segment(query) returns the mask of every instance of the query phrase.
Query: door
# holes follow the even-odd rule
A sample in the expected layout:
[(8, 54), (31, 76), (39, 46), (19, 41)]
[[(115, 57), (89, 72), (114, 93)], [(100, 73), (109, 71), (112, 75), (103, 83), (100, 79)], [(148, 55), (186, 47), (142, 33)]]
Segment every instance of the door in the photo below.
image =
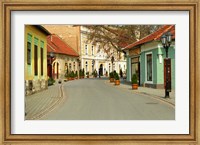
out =
[(134, 57), (136, 58), (132, 58), (131, 61), (131, 78), (133, 74), (136, 74), (138, 79), (138, 85), (140, 85), (140, 66), (139, 57)]

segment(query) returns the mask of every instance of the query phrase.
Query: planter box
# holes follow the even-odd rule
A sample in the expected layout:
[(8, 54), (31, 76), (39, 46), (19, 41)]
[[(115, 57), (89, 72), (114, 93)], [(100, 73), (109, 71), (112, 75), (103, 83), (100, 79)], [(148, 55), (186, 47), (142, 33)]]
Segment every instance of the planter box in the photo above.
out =
[(138, 88), (138, 84), (132, 84), (132, 88), (133, 90), (137, 90)]
[(110, 83), (114, 82), (114, 78), (110, 78)]
[(120, 85), (120, 80), (115, 80), (115, 85)]

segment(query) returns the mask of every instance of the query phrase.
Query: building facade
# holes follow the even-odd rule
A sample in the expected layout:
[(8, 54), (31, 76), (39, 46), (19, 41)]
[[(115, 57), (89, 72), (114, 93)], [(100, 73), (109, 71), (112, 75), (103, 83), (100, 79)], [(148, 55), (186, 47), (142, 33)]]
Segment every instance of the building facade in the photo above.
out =
[(47, 41), (48, 45), (47, 44), (48, 52), (48, 76), (52, 78), (60, 80), (65, 79), (65, 75), (67, 70), (70, 71), (78, 72), (79, 68), (79, 57), (78, 53), (74, 50), (56, 34), (52, 34), (47, 37)]
[(25, 94), (28, 95), (38, 91), (43, 90), (47, 88), (47, 78), (48, 80), (47, 71), (47, 35), (51, 34), (45, 29), (41, 26), (37, 25), (26, 25), (25, 28), (25, 74)]
[[(119, 73), (120, 72), (120, 68), (124, 73), (126, 70), (126, 60), (124, 54), (120, 52), (120, 53), (115, 50), (114, 48), (110, 50), (110, 52), (108, 53), (113, 54), (109, 56), (107, 52), (106, 54), (106, 47), (111, 47), (109, 46), (104, 46), (104, 49), (103, 47), (100, 43), (94, 44), (93, 43), (88, 41), (87, 38), (87, 34), (85, 33), (87, 30), (86, 28), (81, 26), (81, 53), (80, 51), (81, 68), (85, 70), (85, 72), (89, 72), (90, 76), (95, 69), (101, 76), (102, 76), (106, 75), (115, 70), (115, 71)], [(111, 59), (112, 55), (114, 57), (114, 61), (112, 65)]]
[(160, 29), (144, 38), (134, 43), (129, 45), (124, 49), (127, 53), (127, 81), (131, 81), (131, 77), (135, 72), (138, 76), (138, 84), (142, 86), (154, 88), (164, 88), (164, 58), (166, 57), (166, 53), (160, 41), (161, 36), (165, 33), (169, 31), (171, 32), (173, 40), (168, 52), (169, 59), (170, 57), (171, 59), (171, 83), (173, 90), (175, 87), (175, 26), (173, 25), (164, 25), (164, 26), (160, 28)]
[(56, 34), (57, 35), (66, 43), (72, 48), (79, 54), (80, 54), (80, 26), (70, 25), (41, 25), (45, 28), (52, 34)]

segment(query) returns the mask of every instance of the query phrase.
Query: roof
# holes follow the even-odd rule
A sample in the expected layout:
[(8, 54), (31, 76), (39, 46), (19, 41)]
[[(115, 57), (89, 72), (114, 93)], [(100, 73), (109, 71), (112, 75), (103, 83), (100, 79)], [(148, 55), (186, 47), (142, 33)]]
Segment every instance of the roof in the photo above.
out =
[(138, 46), (142, 44), (147, 43), (154, 40), (160, 40), (161, 36), (165, 33), (169, 31), (172, 33), (172, 39), (175, 39), (175, 25), (165, 25), (159, 29), (158, 30), (154, 32), (149, 35), (148, 35), (145, 37), (141, 39), (140, 40), (128, 45), (123, 49), (126, 50), (127, 50)]
[(79, 56), (77, 52), (73, 49), (58, 36), (54, 34), (50, 35), (47, 38), (47, 52), (52, 52), (56, 53), (63, 54), (71, 56), (77, 57)]
[(40, 25), (32, 25), (47, 35), (51, 35), (51, 33), (46, 29), (42, 26)]

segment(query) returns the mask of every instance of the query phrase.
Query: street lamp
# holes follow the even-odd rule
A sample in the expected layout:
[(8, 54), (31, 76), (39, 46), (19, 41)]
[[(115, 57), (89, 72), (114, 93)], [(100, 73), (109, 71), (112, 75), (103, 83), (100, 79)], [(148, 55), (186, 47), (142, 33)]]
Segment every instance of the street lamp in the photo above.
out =
[(172, 34), (169, 32), (166, 33), (161, 36), (161, 40), (164, 50), (165, 48), (166, 54), (166, 58), (164, 60), (164, 78), (165, 84), (164, 82), (165, 86), (165, 98), (169, 98), (170, 96), (169, 97), (169, 92), (171, 92), (171, 60), (172, 59), (168, 58), (168, 51), (171, 44), (172, 38)]
[(113, 71), (113, 67), (114, 57), (113, 55), (111, 59), (112, 65), (112, 73)]
[(164, 48), (166, 52), (166, 58), (168, 58), (168, 50), (171, 44), (172, 37), (171, 39), (172, 35), (170, 32), (168, 32), (164, 34), (161, 36), (161, 41)]
[(54, 52), (50, 52), (50, 67), (51, 65), (50, 72), (50, 78), (54, 78), (52, 77), (52, 73), (53, 69), (52, 71), (53, 66), (52, 65), (52, 61), (54, 57)]

